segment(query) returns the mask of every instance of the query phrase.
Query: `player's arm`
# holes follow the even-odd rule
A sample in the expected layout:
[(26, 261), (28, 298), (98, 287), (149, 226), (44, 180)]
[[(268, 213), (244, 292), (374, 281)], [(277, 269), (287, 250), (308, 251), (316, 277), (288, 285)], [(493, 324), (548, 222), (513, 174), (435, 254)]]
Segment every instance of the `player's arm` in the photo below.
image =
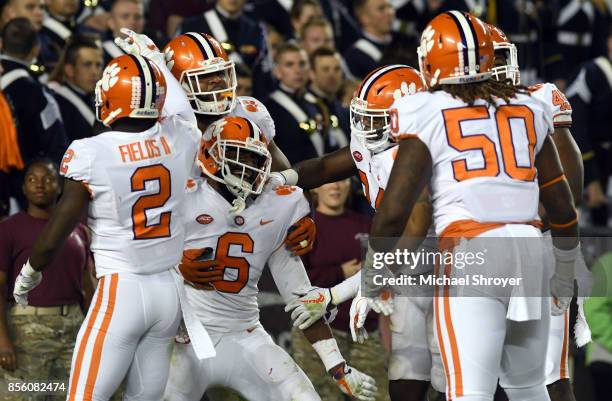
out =
[(429, 193), (427, 189), (424, 189), (415, 204), (409, 217), (398, 244), (402, 249), (408, 249), (412, 250), (417, 248), (423, 241), (426, 237), (433, 220), (432, 215), (432, 205), (429, 199)]
[(296, 164), (289, 169), (276, 174), (282, 174), (284, 183), (291, 185), (296, 185), (306, 190), (316, 188), (327, 183), (339, 181), (350, 177), (356, 174), (357, 170), (352, 158), (349, 146), (318, 158), (314, 158), (302, 161)]
[(569, 307), (573, 294), (575, 273), (574, 268), (576, 260), (580, 251), (579, 244), (579, 234), (577, 216), (569, 184), (564, 175), (556, 148), (551, 137), (546, 137), (543, 147), (536, 157), (535, 165), (538, 171), (538, 177), (540, 188), (540, 199), (543, 204), (549, 219), (553, 243), (553, 250), (556, 262), (556, 269), (550, 283), (553, 300), (551, 305), (553, 315), (560, 315)]
[(64, 242), (79, 222), (83, 211), (88, 204), (89, 193), (82, 183), (65, 178), (62, 196), (52, 214), (33, 246), (31, 256), (21, 270), (16, 280), (13, 295), (19, 304), (27, 305), (27, 293), (38, 285), (42, 279), (41, 271), (52, 262), (57, 253), (61, 248)]
[(271, 155), (272, 159), (271, 171), (282, 171), (291, 168), (290, 162), (279, 147), (275, 143), (272, 139), (268, 145), (268, 149)]
[(557, 127), (552, 136), (565, 176), (569, 184), (573, 198), (574, 204), (576, 206), (580, 205), (582, 198), (582, 192), (584, 184), (584, 171), (582, 157), (580, 150), (569, 129), (565, 127)]
[[(343, 357), (327, 323), (319, 319), (303, 332), (306, 337), (316, 351), (325, 367), (326, 371), (331, 375), (342, 392), (359, 400), (372, 401), (377, 390), (374, 380), (368, 376), (347, 365)], [(274, 280), (285, 303), (290, 304), (296, 301), (299, 295), (313, 289), (300, 258), (292, 256), (284, 246), (280, 246), (268, 259), (268, 264)], [(320, 304), (324, 303), (325, 299), (317, 299), (316, 302), (302, 304), (307, 308), (318, 308)]]

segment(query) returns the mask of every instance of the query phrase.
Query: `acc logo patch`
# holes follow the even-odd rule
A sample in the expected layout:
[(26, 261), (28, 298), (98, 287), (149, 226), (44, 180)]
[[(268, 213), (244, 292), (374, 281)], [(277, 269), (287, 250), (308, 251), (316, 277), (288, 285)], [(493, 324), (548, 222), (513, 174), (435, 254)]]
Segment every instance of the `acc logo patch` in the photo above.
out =
[(362, 154), (358, 151), (354, 151), (352, 155), (355, 160), (355, 161), (360, 162), (364, 159), (363, 158)]
[(235, 224), (241, 226), (243, 225), (245, 221), (243, 217), (241, 216), (236, 216), (234, 219)]
[(208, 214), (203, 214), (196, 217), (196, 221), (200, 224), (205, 225), (209, 224), (213, 222), (214, 218)]

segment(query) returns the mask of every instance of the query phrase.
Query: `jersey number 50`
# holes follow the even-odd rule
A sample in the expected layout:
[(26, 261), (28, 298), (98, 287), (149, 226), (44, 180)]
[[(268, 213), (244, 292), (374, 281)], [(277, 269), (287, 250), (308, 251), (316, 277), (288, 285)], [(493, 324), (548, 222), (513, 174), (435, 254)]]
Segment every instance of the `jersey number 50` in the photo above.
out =
[(146, 212), (149, 210), (163, 207), (171, 196), (171, 176), (169, 170), (161, 164), (156, 164), (150, 166), (140, 167), (135, 170), (131, 178), (131, 188), (132, 192), (144, 191), (146, 187), (146, 183), (152, 181), (158, 181), (158, 192), (153, 194), (141, 195), (136, 201), (132, 207), (132, 224), (134, 239), (136, 240), (153, 239), (167, 237), (171, 235), (170, 231), (171, 211), (161, 212), (158, 224), (148, 224)]
[[(513, 179), (524, 181), (533, 181), (537, 175), (534, 163), (536, 139), (533, 111), (525, 105), (502, 105), (495, 111), (495, 117), (501, 150), (501, 156), (505, 173)], [(491, 177), (498, 176), (500, 172), (499, 158), (495, 143), (486, 134), (463, 135), (461, 123), (465, 121), (482, 120), (487, 120), (491, 118), (486, 106), (472, 106), (443, 110), (448, 142), (451, 147), (460, 152), (478, 150), (482, 153), (484, 160), (484, 166), (480, 168), (469, 168), (465, 159), (452, 161), (453, 171), (455, 179), (459, 181), (480, 177)], [(512, 133), (511, 122), (513, 120), (522, 120), (526, 135), (525, 141), (522, 141), (520, 145), (515, 145)], [(524, 165), (520, 165), (516, 154), (523, 154)]]

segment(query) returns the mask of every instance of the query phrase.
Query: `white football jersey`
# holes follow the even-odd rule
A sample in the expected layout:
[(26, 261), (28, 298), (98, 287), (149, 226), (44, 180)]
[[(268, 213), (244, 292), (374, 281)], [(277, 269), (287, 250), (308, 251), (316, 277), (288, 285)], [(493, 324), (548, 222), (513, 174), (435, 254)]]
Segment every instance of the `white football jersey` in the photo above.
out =
[(147, 131), (136, 133), (109, 131), (96, 136), (72, 142), (63, 159), (60, 170), (62, 175), (70, 179), (82, 182), (89, 189), (91, 197), (88, 213), (88, 224), (92, 232), (91, 249), (94, 255), (97, 276), (118, 272), (150, 274), (170, 269), (181, 260), (184, 235), (182, 220), (185, 182), (193, 168), (201, 134), (197, 128), (178, 117), (168, 117)]
[(244, 330), (255, 327), (259, 320), (259, 311), (257, 301), (258, 281), (269, 258), (283, 243), (287, 235), (287, 230), (300, 219), (309, 214), (309, 206), (304, 197), (301, 189), (297, 187), (279, 187), (276, 191), (268, 184), (259, 196), (238, 215), (230, 215), (231, 204), (209, 185), (206, 180), (200, 180), (195, 190), (187, 194), (184, 221), (186, 233), (184, 249), (200, 249), (211, 248), (209, 258), (224, 262), (224, 281), (215, 282), (215, 291), (198, 290), (186, 284), (187, 296), (196, 314), (209, 332), (223, 333)]
[(529, 90), (532, 96), (549, 105), (552, 110), (552, 116), (554, 127), (571, 127), (572, 123), (572, 110), (571, 105), (564, 94), (553, 83), (541, 83), (529, 87)]
[(395, 158), (397, 154), (397, 146), (391, 147), (381, 152), (374, 154), (366, 148), (353, 136), (351, 136), (350, 145), (350, 150), (362, 184), (364, 195), (372, 207), (376, 210), (382, 199)]
[(392, 133), (397, 137), (418, 137), (428, 148), (432, 158), (433, 168), (430, 183), (430, 195), (434, 208), (434, 223), (438, 237), (450, 223), (460, 220), (473, 220), (479, 222), (525, 222), (538, 219), (538, 203), (539, 193), (535, 157), (540, 150), (547, 135), (553, 132), (552, 113), (548, 104), (528, 95), (519, 95), (507, 105), (501, 100), (497, 110), (479, 100), (472, 107), (442, 91), (432, 92), (423, 92), (396, 100), (391, 115)]
[(233, 116), (246, 118), (252, 121), (261, 129), (265, 136), (268, 144), (275, 138), (275, 124), (269, 112), (263, 103), (253, 97), (239, 96), (237, 99), (235, 107), (229, 115), (229, 116)]

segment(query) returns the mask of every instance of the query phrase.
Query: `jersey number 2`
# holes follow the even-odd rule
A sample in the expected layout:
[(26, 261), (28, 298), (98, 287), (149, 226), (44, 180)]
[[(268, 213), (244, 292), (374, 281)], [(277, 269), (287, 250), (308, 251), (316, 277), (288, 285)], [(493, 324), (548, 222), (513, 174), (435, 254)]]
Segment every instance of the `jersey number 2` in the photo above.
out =
[(163, 207), (171, 196), (171, 178), (169, 170), (164, 166), (159, 164), (149, 166), (136, 168), (131, 178), (131, 188), (132, 192), (144, 191), (146, 187), (146, 183), (152, 181), (157, 181), (159, 189), (157, 193), (139, 196), (132, 208), (132, 222), (134, 239), (138, 240), (162, 238), (171, 236), (170, 229), (171, 211), (160, 213), (159, 222), (155, 224), (148, 224), (146, 212), (152, 209)]
[[(510, 178), (523, 181), (532, 181), (536, 178), (535, 155), (536, 136), (533, 113), (529, 107), (522, 105), (501, 105), (494, 114), (498, 132), (504, 171)], [(463, 135), (461, 125), (463, 121), (485, 120), (490, 118), (488, 109), (484, 106), (473, 106), (443, 110), (448, 142), (451, 147), (460, 152), (475, 150), (481, 151), (485, 164), (480, 168), (469, 168), (465, 159), (451, 161), (455, 180), (460, 181), (480, 177), (493, 177), (500, 174), (500, 165), (495, 143), (486, 134), (468, 135)], [(513, 120), (523, 120), (526, 136), (526, 140), (519, 146), (515, 145), (512, 134), (511, 121)], [(527, 155), (522, 159), (528, 161), (523, 165), (519, 165), (517, 154)]]

